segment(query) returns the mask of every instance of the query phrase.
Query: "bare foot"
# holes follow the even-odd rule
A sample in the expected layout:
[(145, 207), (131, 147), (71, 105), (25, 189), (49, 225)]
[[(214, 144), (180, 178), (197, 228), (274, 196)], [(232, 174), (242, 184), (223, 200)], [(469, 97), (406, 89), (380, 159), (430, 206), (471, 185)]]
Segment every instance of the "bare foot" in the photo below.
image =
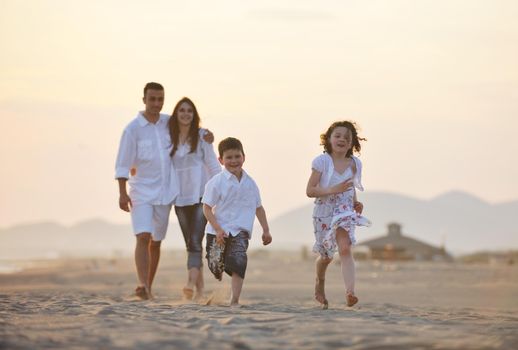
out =
[(204, 295), (203, 290), (199, 290), (198, 288), (195, 293), (193, 299), (194, 300), (198, 302), (204, 299)]
[(193, 299), (194, 292), (193, 289), (186, 286), (182, 289), (184, 299), (191, 300)]
[(135, 295), (141, 299), (144, 300), (148, 300), (149, 298), (148, 294), (145, 287), (143, 286), (138, 286), (135, 290)]
[(346, 297), (347, 306), (351, 307), (355, 305), (358, 301), (359, 299), (352, 293), (348, 293), (347, 292)]
[(325, 292), (325, 279), (319, 279), (317, 276), (315, 286), (315, 299), (322, 305), (322, 309), (328, 309), (328, 300), (326, 299)]

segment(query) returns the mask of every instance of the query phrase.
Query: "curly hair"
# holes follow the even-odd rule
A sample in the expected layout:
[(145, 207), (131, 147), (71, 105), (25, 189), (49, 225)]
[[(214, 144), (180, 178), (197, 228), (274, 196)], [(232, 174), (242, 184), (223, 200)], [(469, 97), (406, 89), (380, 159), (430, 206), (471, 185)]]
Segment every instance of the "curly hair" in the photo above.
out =
[(320, 144), (324, 146), (324, 152), (331, 154), (332, 152), (332, 147), (330, 141), (331, 135), (335, 128), (340, 127), (344, 127), (351, 131), (352, 139), (352, 145), (351, 149), (347, 151), (346, 157), (352, 156), (354, 152), (360, 153), (361, 149), (360, 141), (366, 141), (366, 138), (359, 137), (357, 131), (358, 127), (357, 127), (356, 123), (349, 121), (337, 121), (332, 124), (327, 130), (326, 132), (320, 135)]

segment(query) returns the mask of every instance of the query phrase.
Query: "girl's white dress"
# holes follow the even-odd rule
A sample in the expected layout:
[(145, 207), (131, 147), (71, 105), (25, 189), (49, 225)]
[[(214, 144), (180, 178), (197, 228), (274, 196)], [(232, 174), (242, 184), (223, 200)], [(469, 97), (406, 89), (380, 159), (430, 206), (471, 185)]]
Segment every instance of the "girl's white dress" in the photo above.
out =
[(359, 159), (353, 156), (353, 161), (349, 167), (341, 174), (335, 170), (331, 157), (326, 153), (313, 160), (312, 168), (317, 171), (322, 173), (320, 184), (321, 187), (330, 187), (348, 180), (353, 180), (354, 186), (341, 193), (316, 198), (313, 214), (313, 219), (315, 238), (315, 243), (312, 251), (320, 254), (323, 258), (331, 258), (337, 250), (336, 235), (336, 229), (341, 228), (347, 231), (352, 245), (356, 244), (355, 229), (356, 226), (370, 226), (371, 222), (365, 217), (360, 215), (354, 211), (354, 200), (355, 188), (364, 191), (361, 182), (361, 163)]

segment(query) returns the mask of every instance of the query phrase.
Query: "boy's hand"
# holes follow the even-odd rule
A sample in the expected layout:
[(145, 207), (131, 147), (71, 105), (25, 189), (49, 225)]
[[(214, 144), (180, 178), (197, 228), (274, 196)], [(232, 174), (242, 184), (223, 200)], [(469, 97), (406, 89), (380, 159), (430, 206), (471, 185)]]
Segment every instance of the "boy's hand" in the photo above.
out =
[(210, 144), (212, 144), (214, 141), (214, 135), (211, 131), (207, 129), (204, 135), (203, 136), (203, 140)]
[(225, 231), (221, 230), (217, 230), (216, 235), (216, 242), (220, 245), (224, 245), (224, 238), (228, 236)]
[(363, 210), (363, 205), (362, 203), (357, 201), (358, 202), (354, 202), (354, 210), (359, 214), (361, 214)]
[(263, 232), (262, 237), (263, 245), (267, 245), (271, 243), (272, 242), (272, 238), (271, 234), (267, 231), (268, 232)]

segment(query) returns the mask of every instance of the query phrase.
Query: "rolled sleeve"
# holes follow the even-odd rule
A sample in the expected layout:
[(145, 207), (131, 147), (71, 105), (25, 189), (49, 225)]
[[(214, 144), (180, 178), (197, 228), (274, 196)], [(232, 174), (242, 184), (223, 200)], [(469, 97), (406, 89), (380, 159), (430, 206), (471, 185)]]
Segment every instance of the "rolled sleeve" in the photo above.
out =
[(130, 170), (134, 163), (136, 158), (137, 146), (136, 139), (134, 135), (126, 128), (123, 133), (121, 138), (117, 157), (115, 167), (115, 179), (122, 178), (129, 178)]
[(208, 144), (208, 143), (201, 139), (201, 145), (203, 153), (203, 160), (206, 168), (208, 172), (210, 178), (221, 172), (221, 166), (218, 161), (212, 144)]

